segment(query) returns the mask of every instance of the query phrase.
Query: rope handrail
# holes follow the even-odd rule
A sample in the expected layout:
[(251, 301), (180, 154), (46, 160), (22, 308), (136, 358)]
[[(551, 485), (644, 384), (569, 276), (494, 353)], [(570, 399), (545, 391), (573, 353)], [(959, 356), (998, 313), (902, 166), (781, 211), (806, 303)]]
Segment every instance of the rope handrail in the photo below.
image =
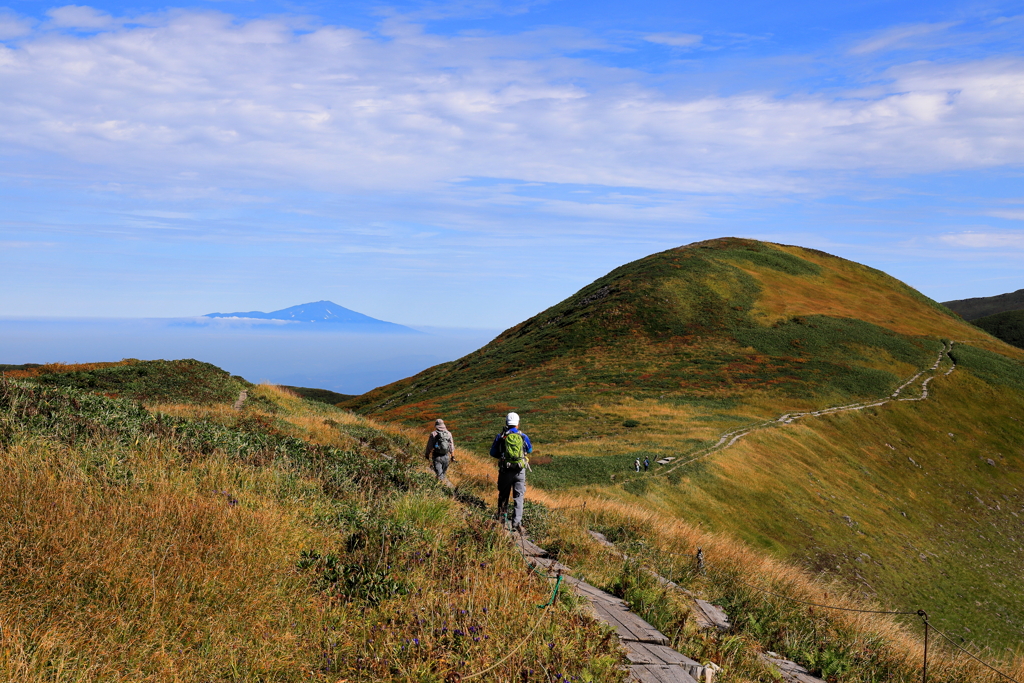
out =
[(1021, 683), (1020, 681), (1002, 672), (995, 668), (955, 642), (952, 638), (931, 624), (931, 629), (941, 636), (950, 644), (977, 662), (1005, 679), (1014, 683)]
[(551, 596), (547, 602), (536, 607), (542, 610), (541, 615), (524, 638), (502, 658), (487, 668), (465, 676), (461, 676), (457, 673), (449, 676), (449, 680), (462, 681), (467, 680), (481, 676), (498, 667), (514, 655), (522, 646), (526, 644), (536, 631), (545, 617), (550, 613), (547, 608), (554, 604), (558, 594), (562, 580), (562, 575), (559, 573)]
[[(929, 630), (935, 631), (955, 648), (994, 673), (1013, 683), (1023, 683), (1001, 671), (964, 648), (948, 635), (933, 624), (924, 610), (909, 611), (887, 610), (868, 610), (821, 604), (795, 598), (763, 588), (747, 582), (732, 574), (727, 574), (731, 579), (757, 591), (793, 602), (810, 606), (841, 611), (858, 613), (903, 616), (918, 616), (922, 618), (925, 628), (925, 667), (927, 667), (927, 635)], [(726, 574), (725, 570), (713, 566), (709, 568), (721, 574)]]

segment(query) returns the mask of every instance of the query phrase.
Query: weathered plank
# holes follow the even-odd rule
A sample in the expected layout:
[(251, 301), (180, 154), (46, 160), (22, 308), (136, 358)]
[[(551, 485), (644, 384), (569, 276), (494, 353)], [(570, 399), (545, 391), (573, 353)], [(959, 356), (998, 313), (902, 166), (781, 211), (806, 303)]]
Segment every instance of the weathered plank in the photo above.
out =
[(791, 661), (783, 659), (777, 656), (769, 656), (775, 653), (765, 653), (759, 655), (761, 659), (778, 672), (786, 683), (826, 683), (821, 679), (813, 676), (803, 667)]
[(621, 644), (626, 649), (627, 657), (632, 664), (648, 664), (681, 666), (687, 669), (693, 669), (687, 672), (696, 677), (695, 671), (703, 668), (699, 663), (685, 656), (668, 646), (634, 641), (625, 641)]
[(595, 540), (600, 544), (611, 549), (617, 553), (621, 555), (613, 543), (609, 541), (605, 535), (599, 532), (592, 530), (588, 530), (588, 534)]
[(731, 629), (731, 624), (728, 617), (722, 609), (704, 600), (695, 598), (696, 608), (694, 612), (697, 622), (700, 628), (715, 628), (721, 631), (725, 631)]
[(579, 595), (593, 602), (598, 601), (615, 607), (621, 609), (628, 609), (625, 602), (617, 597), (599, 589), (584, 581), (576, 578), (563, 576), (563, 580), (572, 585), (575, 592)]
[(669, 639), (650, 624), (622, 606), (600, 600), (595, 600), (590, 603), (598, 619), (613, 627), (622, 641), (637, 641), (664, 645), (668, 645)]
[(697, 683), (696, 679), (691, 676), (681, 667), (668, 665), (635, 665), (629, 667), (629, 679), (643, 683)]
[(244, 404), (247, 399), (247, 390), (241, 390), (239, 395), (232, 407), (235, 410), (241, 410)]
[[(597, 619), (613, 627), (626, 650), (630, 661), (629, 674), (630, 679), (644, 683), (698, 683), (698, 677), (704, 681), (708, 673), (703, 666), (668, 647), (668, 638), (650, 624), (631, 612), (624, 601), (571, 575), (571, 568), (548, 557), (546, 551), (530, 541), (523, 534), (513, 534), (513, 539), (519, 546), (527, 562), (551, 577), (561, 574), (565, 582), (573, 587), (577, 594), (587, 599)], [(590, 531), (591, 537), (621, 555), (614, 545), (598, 532)], [(672, 588), (678, 588), (674, 583), (655, 574), (661, 584)]]
[(560, 573), (564, 576), (568, 575), (572, 571), (569, 567), (553, 559), (532, 556), (528, 556), (524, 559), (530, 564), (536, 567), (550, 576), (553, 577)]
[(523, 553), (526, 557), (547, 557), (547, 551), (537, 545), (521, 534), (512, 534), (513, 541)]

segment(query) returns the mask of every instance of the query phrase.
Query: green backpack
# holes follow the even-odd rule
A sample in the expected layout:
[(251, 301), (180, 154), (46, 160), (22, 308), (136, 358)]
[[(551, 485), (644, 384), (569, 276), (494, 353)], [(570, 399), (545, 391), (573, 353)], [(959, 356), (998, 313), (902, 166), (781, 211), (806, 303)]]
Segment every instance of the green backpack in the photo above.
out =
[(525, 449), (525, 442), (522, 434), (518, 432), (508, 432), (503, 435), (503, 466), (509, 468), (522, 469), (528, 465), (528, 458)]

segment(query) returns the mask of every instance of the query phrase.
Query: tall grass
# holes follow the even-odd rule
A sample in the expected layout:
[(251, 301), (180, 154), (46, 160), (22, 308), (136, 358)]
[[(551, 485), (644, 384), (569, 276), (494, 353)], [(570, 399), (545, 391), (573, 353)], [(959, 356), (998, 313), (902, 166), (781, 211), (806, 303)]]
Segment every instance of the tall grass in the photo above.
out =
[[(922, 627), (920, 619), (812, 607), (802, 603), (824, 604), (854, 610), (887, 609), (882, 605), (854, 595), (844, 583), (821, 580), (723, 535), (711, 534), (679, 520), (671, 520), (648, 509), (616, 501), (536, 492), (534, 496), (556, 509), (557, 523), (547, 525), (548, 536), (540, 541), (558, 552), (559, 560), (578, 569), (589, 581), (626, 598), (634, 608), (669, 636), (679, 651), (701, 661), (713, 661), (724, 667), (722, 681), (776, 681), (757, 654), (770, 650), (799, 662), (829, 681), (880, 683), (884, 681), (921, 681)], [(929, 680), (950, 683), (994, 683), (1002, 678), (937, 640), (933, 632), (929, 652)], [(725, 608), (735, 626), (727, 635), (699, 630), (691, 614), (691, 601), (678, 592), (661, 587), (644, 568), (649, 568)], [(1024, 673), (1024, 652), (1010, 657), (972, 649), (1019, 680)], [(601, 530), (632, 558), (628, 562), (586, 537), (586, 529)], [(698, 572), (693, 558), (697, 548), (703, 548), (707, 562), (705, 573)]]
[[(211, 406), (190, 417), (158, 417), (127, 402), (0, 381), (0, 463), (6, 472), (0, 491), (0, 679), (15, 681), (440, 681), (500, 664), (481, 680), (621, 680), (620, 655), (602, 627), (580, 613), (566, 596), (544, 611), (536, 607), (551, 598), (551, 582), (532, 573), (485, 512), (462, 505), (418, 466), (408, 437), (330, 407), (310, 405), (269, 387), (257, 390), (278, 401), (274, 412), (234, 411)], [(289, 434), (318, 425), (339, 435), (321, 434), (321, 444)]]

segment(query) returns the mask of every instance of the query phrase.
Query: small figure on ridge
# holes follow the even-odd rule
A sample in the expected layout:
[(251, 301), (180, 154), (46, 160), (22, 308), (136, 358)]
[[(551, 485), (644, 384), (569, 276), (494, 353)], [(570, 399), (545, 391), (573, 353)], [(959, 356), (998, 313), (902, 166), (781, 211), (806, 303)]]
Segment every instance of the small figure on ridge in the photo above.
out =
[(425, 450), (425, 456), (428, 460), (432, 459), (433, 469), (438, 479), (443, 482), (448, 482), (446, 472), (451, 462), (454, 462), (454, 441), (451, 433), (446, 427), (443, 419), (439, 418), (435, 421), (434, 429), (428, 439)]

